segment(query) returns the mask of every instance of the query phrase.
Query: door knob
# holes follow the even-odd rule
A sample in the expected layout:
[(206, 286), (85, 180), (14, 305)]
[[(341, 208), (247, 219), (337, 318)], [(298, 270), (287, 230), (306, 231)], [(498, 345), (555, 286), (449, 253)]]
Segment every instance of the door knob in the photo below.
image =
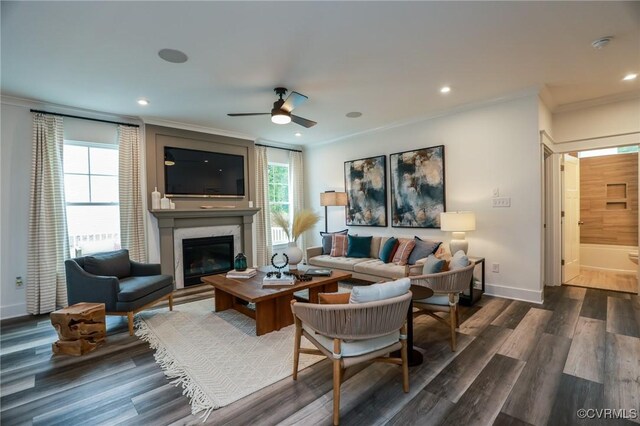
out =
[(585, 223), (582, 221), (578, 221), (578, 225), (582, 225)]

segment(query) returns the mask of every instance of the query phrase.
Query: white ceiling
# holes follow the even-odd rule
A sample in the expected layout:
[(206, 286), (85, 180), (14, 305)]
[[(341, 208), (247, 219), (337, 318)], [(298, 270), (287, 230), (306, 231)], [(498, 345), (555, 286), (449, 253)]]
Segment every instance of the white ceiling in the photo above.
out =
[[(282, 143), (308, 144), (338, 139), (348, 135), (416, 119), (464, 105), (546, 85), (556, 106), (640, 89), (640, 82), (621, 82), (626, 72), (640, 72), (640, 2), (171, 2), (1, 2), (1, 91), (6, 95), (118, 114), (179, 122), (227, 130)], [(281, 126), (270, 123), (269, 116), (234, 118), (225, 116), (230, 112), (268, 112), (276, 97), (271, 89), (281, 85), (310, 96), (294, 113), (319, 122), (312, 130), (292, 124)], [(156, 54), (162, 48), (180, 49), (190, 57), (185, 64), (164, 63)], [(589, 43), (605, 34), (616, 37), (606, 49), (594, 50)], [(364, 115), (356, 120), (344, 117), (349, 111), (361, 111)], [(445, 83), (453, 88), (445, 97), (438, 90)], [(149, 98), (150, 106), (137, 106), (136, 98)], [(304, 134), (299, 139), (293, 135), (297, 130)]]

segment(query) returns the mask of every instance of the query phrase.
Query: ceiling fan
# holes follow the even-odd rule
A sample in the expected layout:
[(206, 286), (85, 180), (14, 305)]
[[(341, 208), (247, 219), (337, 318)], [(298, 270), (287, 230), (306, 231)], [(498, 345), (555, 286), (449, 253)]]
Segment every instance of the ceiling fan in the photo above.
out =
[(233, 117), (244, 116), (271, 115), (271, 121), (276, 124), (286, 124), (293, 122), (304, 127), (309, 128), (315, 126), (317, 122), (310, 120), (291, 114), (291, 111), (308, 99), (308, 97), (297, 92), (292, 91), (285, 101), (282, 97), (287, 93), (287, 89), (282, 87), (277, 87), (273, 89), (280, 99), (273, 103), (273, 108), (270, 113), (230, 113), (227, 115)]

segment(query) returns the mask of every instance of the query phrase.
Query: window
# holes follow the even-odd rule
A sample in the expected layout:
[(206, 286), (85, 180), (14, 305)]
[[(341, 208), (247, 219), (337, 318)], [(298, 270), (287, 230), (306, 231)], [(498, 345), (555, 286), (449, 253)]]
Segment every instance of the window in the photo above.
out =
[[(268, 168), (268, 196), (270, 208), (272, 212), (281, 212), (289, 216), (290, 212), (290, 208), (289, 173), (289, 168), (287, 164), (269, 163)], [(281, 228), (272, 226), (272, 245), (278, 245), (285, 244), (289, 241)]]
[(88, 142), (65, 141), (64, 150), (64, 183), (66, 203), (67, 223), (71, 252), (71, 256), (78, 256), (103, 251), (120, 249), (119, 187), (118, 178), (118, 145), (97, 144)]

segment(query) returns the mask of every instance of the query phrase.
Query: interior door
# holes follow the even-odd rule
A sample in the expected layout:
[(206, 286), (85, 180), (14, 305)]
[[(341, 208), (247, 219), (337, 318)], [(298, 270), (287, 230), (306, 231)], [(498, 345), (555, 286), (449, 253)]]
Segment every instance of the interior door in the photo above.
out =
[(563, 205), (564, 217), (562, 222), (563, 236), (563, 257), (564, 261), (563, 272), (563, 283), (567, 282), (579, 275), (580, 265), (580, 231), (579, 227), (580, 217), (580, 184), (579, 159), (568, 154), (564, 154), (563, 191)]

